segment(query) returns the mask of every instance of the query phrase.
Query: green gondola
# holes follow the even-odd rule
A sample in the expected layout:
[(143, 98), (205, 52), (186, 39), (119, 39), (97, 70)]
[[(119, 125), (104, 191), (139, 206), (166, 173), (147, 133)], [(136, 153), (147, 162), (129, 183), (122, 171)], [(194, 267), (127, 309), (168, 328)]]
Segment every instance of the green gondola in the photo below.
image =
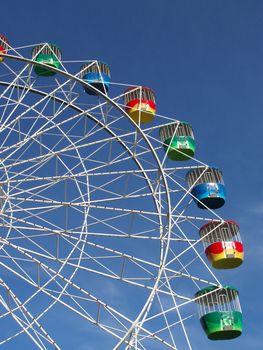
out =
[(191, 125), (185, 122), (179, 122), (171, 124), (165, 125), (160, 128), (160, 136), (164, 146), (164, 149), (167, 153), (168, 158), (172, 160), (181, 161), (190, 159), (194, 156), (195, 152), (195, 141)]
[[(61, 60), (62, 56), (60, 48), (53, 44), (43, 44), (37, 46), (33, 48), (32, 53), (32, 59), (37, 62), (45, 64), (58, 69), (61, 68)], [(34, 70), (37, 75), (42, 76), (49, 77), (55, 75), (56, 73), (49, 69), (36, 65), (34, 65)]]
[(195, 295), (196, 301), (199, 307), (200, 321), (203, 328), (208, 338), (212, 340), (223, 340), (234, 339), (242, 334), (242, 314), (238, 296), (238, 291), (234, 288), (229, 286), (221, 287), (212, 286), (198, 291)]

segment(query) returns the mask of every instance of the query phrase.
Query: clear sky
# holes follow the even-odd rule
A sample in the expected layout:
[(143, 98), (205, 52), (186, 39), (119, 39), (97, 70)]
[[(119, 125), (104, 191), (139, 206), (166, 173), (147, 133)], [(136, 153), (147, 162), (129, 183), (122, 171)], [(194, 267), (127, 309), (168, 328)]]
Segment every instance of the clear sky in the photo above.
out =
[[(145, 0), (123, 1), (58, 0), (41, 2), (29, 0), (22, 1), (10, 0), (1, 3), (1, 30), (15, 46), (44, 42), (54, 42), (60, 46), (64, 54), (64, 59), (83, 59), (88, 57), (109, 62), (115, 81), (150, 86), (155, 90), (158, 102), (158, 112), (182, 120), (187, 120), (193, 125), (197, 141), (197, 158), (223, 169), (229, 200), (221, 212), (224, 217), (235, 220), (240, 224), (246, 259), (242, 267), (232, 272), (219, 273), (220, 278), (237, 287), (239, 291), (244, 315), (244, 332), (242, 337), (230, 342), (222, 342), (225, 350), (262, 349), (263, 344), (262, 337), (263, 323), (262, 318), (262, 282), (263, 232), (262, 225), (263, 207), (262, 172), (263, 92), (263, 2), (259, 0)], [(222, 348), (222, 344), (207, 341), (202, 341), (202, 350), (217, 350)], [(74, 349), (97, 349), (96, 346), (85, 347), (68, 340)], [(84, 341), (83, 334), (80, 338)]]

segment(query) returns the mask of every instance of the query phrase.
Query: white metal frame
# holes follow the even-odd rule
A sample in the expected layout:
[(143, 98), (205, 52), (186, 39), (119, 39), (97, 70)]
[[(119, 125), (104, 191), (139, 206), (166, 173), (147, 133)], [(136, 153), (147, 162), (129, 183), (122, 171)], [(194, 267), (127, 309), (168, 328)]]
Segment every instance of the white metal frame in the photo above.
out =
[[(9, 306), (0, 292), (1, 304), (6, 310), (0, 318), (11, 316), (21, 328), (10, 337), (0, 340), (0, 345), (19, 338), (22, 333), (27, 334), (39, 349), (60, 348), (39, 322), (47, 316), (56, 305), (61, 305), (116, 338), (114, 349), (149, 349), (153, 342), (158, 342), (158, 348), (183, 349), (192, 349), (191, 340), (187, 331), (187, 323), (196, 314), (194, 309), (186, 315), (183, 311), (193, 304), (194, 297), (177, 292), (174, 286), (175, 279), (188, 280), (197, 290), (204, 284), (222, 286), (206, 262), (199, 247), (201, 239), (189, 237), (181, 226), (185, 223), (197, 231), (200, 222), (212, 221), (210, 217), (223, 220), (210, 209), (208, 218), (188, 213), (192, 203), (191, 191), (180, 173), (193, 168), (207, 166), (194, 158), (194, 164), (172, 168), (166, 166), (166, 156), (163, 152), (162, 141), (152, 134), (164, 123), (171, 123), (171, 119), (158, 115), (159, 124), (152, 126), (136, 124), (128, 115), (121, 102), (123, 92), (112, 98), (82, 80), (79, 73), (73, 75), (67, 71), (65, 62), (60, 70), (24, 57), (21, 48), (5, 55), (4, 67), (14, 77), (13, 81), (0, 75), (1, 96), (3, 115), (0, 130), (5, 137), (1, 142), (1, 184), (3, 204), (1, 215), (2, 227), (9, 231), (1, 237), (0, 264), (1, 268), (33, 288), (30, 296), (21, 300), (2, 278), (0, 285), (10, 294), (13, 301)], [(149, 293), (136, 317), (130, 317), (110, 305), (79, 284), (78, 273), (94, 274), (103, 280), (117, 281)], [(159, 246), (158, 256), (143, 258), (116, 248), (92, 241), (89, 237), (125, 240), (130, 239), (139, 245), (156, 241)], [(146, 231), (128, 233), (110, 222), (122, 223), (128, 215), (152, 224), (158, 230), (158, 234)], [(54, 86), (37, 86), (38, 82), (32, 74), (33, 64), (47, 68), (57, 73)], [(85, 86), (99, 95), (98, 104), (86, 106), (79, 104), (79, 86)], [(86, 138), (74, 134), (80, 118), (91, 121), (93, 126), (87, 134), (93, 141), (84, 142)], [(58, 159), (58, 166), (64, 166), (64, 174), (48, 174), (43, 177), (36, 174), (43, 168), (48, 172), (50, 159)], [(118, 145), (121, 150), (115, 157), (109, 148), (109, 161), (100, 161), (99, 155), (103, 153), (104, 143), (110, 145)], [(65, 211), (64, 226), (46, 220), (50, 212), (58, 212), (61, 208)], [(69, 210), (77, 213), (77, 218), (82, 215), (82, 224), (71, 230), (65, 227), (69, 220)], [(66, 186), (60, 194), (60, 201), (47, 197), (49, 190), (61, 182)], [(34, 301), (44, 295), (51, 301), (32, 317)], [(37, 115), (27, 133), (19, 129), (21, 122), (31, 113)], [(57, 240), (54, 255), (41, 240), (44, 234), (47, 239), (54, 236)], [(202, 265), (207, 272), (201, 277), (190, 269), (196, 263)], [(131, 278), (125, 275), (130, 264), (138, 268), (138, 275)], [(148, 198), (154, 204), (155, 210), (142, 208), (139, 203)], [(117, 191), (116, 182), (126, 180), (128, 193)], [(136, 207), (121, 207), (123, 198), (137, 202)], [(52, 147), (43, 139), (53, 135), (59, 140)], [(24, 267), (29, 263), (37, 268), (36, 278)], [(73, 182), (74, 199), (70, 201), (67, 181)], [(40, 148), (39, 154), (28, 159), (27, 151)], [(92, 225), (106, 227), (105, 232), (92, 232)], [(134, 161), (134, 168), (124, 170), (119, 166)], [(92, 210), (104, 212), (105, 217), (92, 217)], [(12, 67), (12, 61), (24, 66), (16, 73)], [(97, 148), (83, 159), (83, 149)], [(104, 185), (92, 181), (94, 177), (105, 179)], [(173, 332), (179, 328), (182, 334), (180, 342)], [(133, 190), (128, 179), (129, 175), (136, 179)], [(105, 196), (94, 200), (92, 195), (96, 192)], [(119, 261), (120, 272), (116, 272), (114, 259)], [(52, 116), (45, 115), (54, 104), (54, 112)], [(58, 250), (62, 240), (66, 254)], [(98, 164), (91, 169), (86, 166), (92, 161)], [(107, 137), (98, 139), (102, 131), (107, 133)], [(12, 144), (12, 139), (19, 135), (20, 139)], [(98, 251), (97, 255), (92, 257), (91, 249)], [(18, 244), (22, 239), (29, 247)], [(39, 119), (43, 124), (37, 129)], [(21, 111), (16, 117), (16, 112), (20, 107)], [(15, 167), (22, 170), (16, 174)], [(188, 262), (184, 261), (185, 256), (190, 258)], [(68, 162), (64, 160), (66, 154), (69, 158)], [(127, 130), (123, 127), (123, 123), (128, 125)], [(88, 302), (90, 309), (84, 307)], [(29, 96), (33, 96), (31, 105)], [(90, 266), (85, 264), (92, 260)], [(60, 117), (69, 114), (65, 119)]]

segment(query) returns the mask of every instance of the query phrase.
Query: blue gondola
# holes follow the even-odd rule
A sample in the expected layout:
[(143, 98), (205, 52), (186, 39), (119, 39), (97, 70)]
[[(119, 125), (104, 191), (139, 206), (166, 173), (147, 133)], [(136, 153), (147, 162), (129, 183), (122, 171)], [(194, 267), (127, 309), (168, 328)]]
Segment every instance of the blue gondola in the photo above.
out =
[(189, 187), (191, 187), (191, 193), (193, 196), (195, 201), (199, 208), (204, 209), (208, 208), (212, 209), (216, 209), (221, 207), (224, 205), (226, 196), (225, 191), (225, 186), (223, 180), (222, 172), (216, 168), (201, 167), (190, 171), (187, 173), (186, 177)]
[[(104, 62), (94, 61), (95, 62), (90, 62), (86, 64), (81, 67), (81, 78), (86, 82), (94, 87), (100, 91), (104, 93), (107, 93), (109, 88), (111, 78), (110, 77), (110, 70), (109, 66), (105, 63)], [(95, 92), (87, 87), (85, 87), (85, 91), (90, 95), (97, 95), (96, 92)]]

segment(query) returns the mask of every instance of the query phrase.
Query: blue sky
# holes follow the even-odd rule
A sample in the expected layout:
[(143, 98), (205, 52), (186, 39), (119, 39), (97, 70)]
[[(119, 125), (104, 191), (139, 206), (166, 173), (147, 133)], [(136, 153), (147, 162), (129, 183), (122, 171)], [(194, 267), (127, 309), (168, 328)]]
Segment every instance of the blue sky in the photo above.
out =
[[(156, 91), (159, 113), (188, 121), (193, 125), (197, 141), (197, 158), (220, 168), (224, 173), (228, 196), (227, 203), (220, 213), (224, 217), (235, 220), (240, 224), (246, 257), (244, 265), (239, 269), (225, 273), (219, 272), (220, 277), (239, 288), (244, 317), (244, 332), (242, 337), (229, 343), (223, 342), (224, 350), (262, 349), (261, 333), (263, 328), (261, 291), (263, 247), (262, 228), (263, 205), (262, 174), (262, 149), (261, 142), (263, 126), (262, 114), (263, 110), (263, 47), (262, 43), (263, 23), (263, 2), (259, 0), (186, 0), (142, 1), (136, 0), (128, 2), (118, 0), (106, 1), (92, 1), (86, 0), (41, 2), (12, 0), (1, 4), (1, 30), (15, 46), (48, 41), (56, 43), (61, 47), (65, 59), (83, 59), (88, 57), (105, 61), (110, 64), (114, 81), (150, 86)], [(203, 350), (220, 349), (222, 344), (202, 341)], [(76, 349), (90, 349), (80, 345)], [(196, 327), (193, 331), (193, 338), (198, 330)], [(195, 349), (201, 349), (198, 344)], [(85, 339), (82, 333), (80, 338)]]

